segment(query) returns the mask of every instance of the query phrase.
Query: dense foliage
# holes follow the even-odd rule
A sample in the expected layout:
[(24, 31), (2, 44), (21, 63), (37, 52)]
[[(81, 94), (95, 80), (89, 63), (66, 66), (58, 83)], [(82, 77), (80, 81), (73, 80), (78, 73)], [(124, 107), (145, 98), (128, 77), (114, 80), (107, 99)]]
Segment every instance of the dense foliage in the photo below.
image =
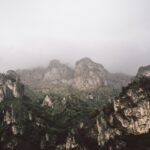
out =
[[(0, 103), (0, 122), (1, 120), (0, 129), (0, 149), (4, 149), (29, 150), (38, 150), (42, 149), (46, 150), (53, 149), (57, 149), (57, 146), (65, 144), (67, 137), (72, 134), (77, 140), (76, 141), (77, 143), (86, 147), (89, 145), (84, 143), (88, 142), (88, 134), (92, 125), (95, 124), (95, 117), (99, 114), (99, 110), (102, 104), (98, 99), (96, 100), (90, 95), (89, 97), (84, 94), (82, 96), (70, 95), (63, 101), (63, 97), (54, 94), (50, 94), (50, 96), (53, 101), (53, 108), (47, 106), (41, 107), (42, 99), (36, 100), (32, 100), (25, 96), (21, 98), (11, 98), (6, 99)], [(84, 130), (80, 130), (80, 122), (84, 122), (85, 126)], [(79, 137), (83, 136), (82, 138), (76, 138)]]

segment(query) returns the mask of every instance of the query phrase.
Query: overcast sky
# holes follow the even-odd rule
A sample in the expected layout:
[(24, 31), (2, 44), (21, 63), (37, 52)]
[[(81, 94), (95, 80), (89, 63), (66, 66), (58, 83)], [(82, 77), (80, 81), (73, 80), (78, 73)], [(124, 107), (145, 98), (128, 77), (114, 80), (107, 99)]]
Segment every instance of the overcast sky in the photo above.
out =
[(74, 62), (82, 57), (88, 57), (104, 65), (109, 70), (112, 72), (124, 72), (130, 74), (135, 74), (139, 66), (150, 64), (150, 0), (0, 0), (0, 73), (9, 69), (26, 68), (38, 65), (47, 65), (50, 60), (56, 58), (66, 63)]

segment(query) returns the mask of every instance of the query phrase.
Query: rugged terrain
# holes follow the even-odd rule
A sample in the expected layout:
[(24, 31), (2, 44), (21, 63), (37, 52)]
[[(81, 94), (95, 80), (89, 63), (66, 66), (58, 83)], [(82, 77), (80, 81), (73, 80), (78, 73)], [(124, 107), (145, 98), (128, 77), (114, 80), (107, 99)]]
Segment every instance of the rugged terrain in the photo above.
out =
[(81, 91), (93, 91), (102, 87), (113, 88), (119, 90), (120, 90), (122, 86), (126, 86), (130, 81), (131, 80), (131, 76), (126, 75), (117, 73), (113, 74), (109, 72), (105, 69), (103, 65), (94, 62), (89, 58), (84, 58), (78, 61), (77, 61), (74, 68), (72, 68), (64, 64), (57, 60), (52, 60), (48, 66), (49, 67), (43, 68), (28, 69), (22, 70), (17, 70), (17, 72), (20, 76), (21, 79), (24, 84), (29, 85), (31, 89), (38, 92), (41, 91), (44, 93), (48, 93), (51, 91), (58, 93), (69, 93), (76, 90)]
[(5, 74), (0, 74), (0, 149), (5, 150), (82, 150), (148, 150), (150, 147), (150, 141), (149, 143), (150, 135), (149, 131), (150, 129), (150, 76), (148, 75), (150, 71), (147, 66), (139, 69), (137, 75), (129, 85), (123, 88), (119, 96), (118, 96), (104, 105), (101, 98), (97, 99), (92, 95), (87, 95), (82, 97), (77, 95), (69, 95), (65, 97), (61, 97), (60, 95), (46, 95), (40, 99), (33, 100), (26, 96), (24, 89), (27, 89), (21, 82), (19, 76), (13, 71), (9, 71)]

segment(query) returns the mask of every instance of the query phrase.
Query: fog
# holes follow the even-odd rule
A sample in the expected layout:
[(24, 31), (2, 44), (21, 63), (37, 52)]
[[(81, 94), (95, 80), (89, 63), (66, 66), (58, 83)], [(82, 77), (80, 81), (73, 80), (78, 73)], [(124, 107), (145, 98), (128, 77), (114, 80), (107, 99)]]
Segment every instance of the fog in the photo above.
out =
[(135, 74), (139, 66), (147, 65), (150, 64), (150, 8), (149, 10), (150, 0), (21, 0), (0, 0), (0, 73), (9, 69), (28, 68), (39, 66), (46, 66), (51, 59), (60, 59), (63, 63), (74, 64), (77, 59), (84, 57), (89, 57), (95, 61), (104, 65), (106, 69), (112, 72), (123, 72), (129, 74)]

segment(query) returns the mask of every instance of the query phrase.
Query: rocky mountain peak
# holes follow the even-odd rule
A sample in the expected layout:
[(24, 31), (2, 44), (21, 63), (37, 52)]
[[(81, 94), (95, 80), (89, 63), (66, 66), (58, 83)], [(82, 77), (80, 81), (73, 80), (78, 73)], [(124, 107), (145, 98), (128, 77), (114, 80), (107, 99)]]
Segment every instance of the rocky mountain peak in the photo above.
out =
[(56, 68), (62, 66), (61, 62), (59, 60), (55, 59), (53, 60), (51, 60), (49, 64), (48, 68)]
[(91, 58), (86, 57), (84, 58), (83, 58), (76, 62), (76, 67), (79, 66), (87, 67), (85, 66), (90, 67), (98, 67), (98, 66), (102, 68), (104, 68), (103, 65), (97, 63), (90, 59)]
[(81, 59), (76, 62), (76, 66), (77, 65), (80, 63), (86, 64), (93, 63), (94, 63), (90, 58), (86, 57), (85, 57)]
[(97, 75), (97, 73), (102, 74), (107, 73), (105, 72), (109, 72), (103, 67), (104, 66), (100, 64), (93, 61), (89, 58), (84, 58), (78, 61), (77, 62), (75, 68), (75, 73), (76, 75), (80, 74), (79, 75), (83, 74), (92, 75), (92, 73), (96, 73)]
[(46, 69), (43, 80), (46, 81), (50, 81), (54, 83), (55, 82), (63, 82), (65, 80), (71, 79), (73, 75), (73, 72), (71, 68), (64, 64), (63, 64), (58, 60), (52, 60), (49, 65)]
[(5, 97), (6, 98), (19, 98), (23, 96), (24, 92), (24, 87), (20, 81), (18, 76), (15, 71), (11, 71), (13, 70), (9, 71), (8, 71), (6, 75), (5, 74), (1, 74), (0, 77), (0, 101), (3, 101)]
[(72, 68), (56, 59), (52, 60), (49, 64), (48, 67), (40, 69), (39, 68), (26, 70), (22, 70), (18, 71), (19, 74), (24, 84), (30, 85), (34, 89), (38, 89), (42, 90), (45, 88), (46, 90), (51, 87), (52, 90), (56, 87), (60, 89), (59, 90), (72, 87), (78, 90), (83, 90), (85, 91), (94, 90), (100, 87), (110, 85), (110, 84), (116, 88), (120, 88), (125, 85), (130, 81), (130, 77), (128, 76), (127, 75), (125, 79), (123, 75), (120, 75), (119, 78), (116, 74), (112, 74), (107, 71), (104, 67), (104, 66), (100, 64), (95, 62), (89, 58), (85, 57), (76, 62), (75, 68)]
[(109, 74), (109, 72), (100, 64), (94, 62), (90, 59), (88, 58), (84, 58), (80, 60), (76, 63), (75, 70), (75, 77), (74, 86), (79, 89), (84, 90), (96, 89), (97, 88), (100, 86), (101, 86), (105, 85), (107, 81), (105, 80), (108, 78)]
[(16, 72), (12, 70), (8, 70), (6, 74), (8, 76), (15, 80), (19, 78), (19, 77)]
[(136, 76), (139, 77), (144, 77), (142, 76), (149, 77), (150, 77), (150, 65), (147, 66), (141, 67), (140, 67)]

